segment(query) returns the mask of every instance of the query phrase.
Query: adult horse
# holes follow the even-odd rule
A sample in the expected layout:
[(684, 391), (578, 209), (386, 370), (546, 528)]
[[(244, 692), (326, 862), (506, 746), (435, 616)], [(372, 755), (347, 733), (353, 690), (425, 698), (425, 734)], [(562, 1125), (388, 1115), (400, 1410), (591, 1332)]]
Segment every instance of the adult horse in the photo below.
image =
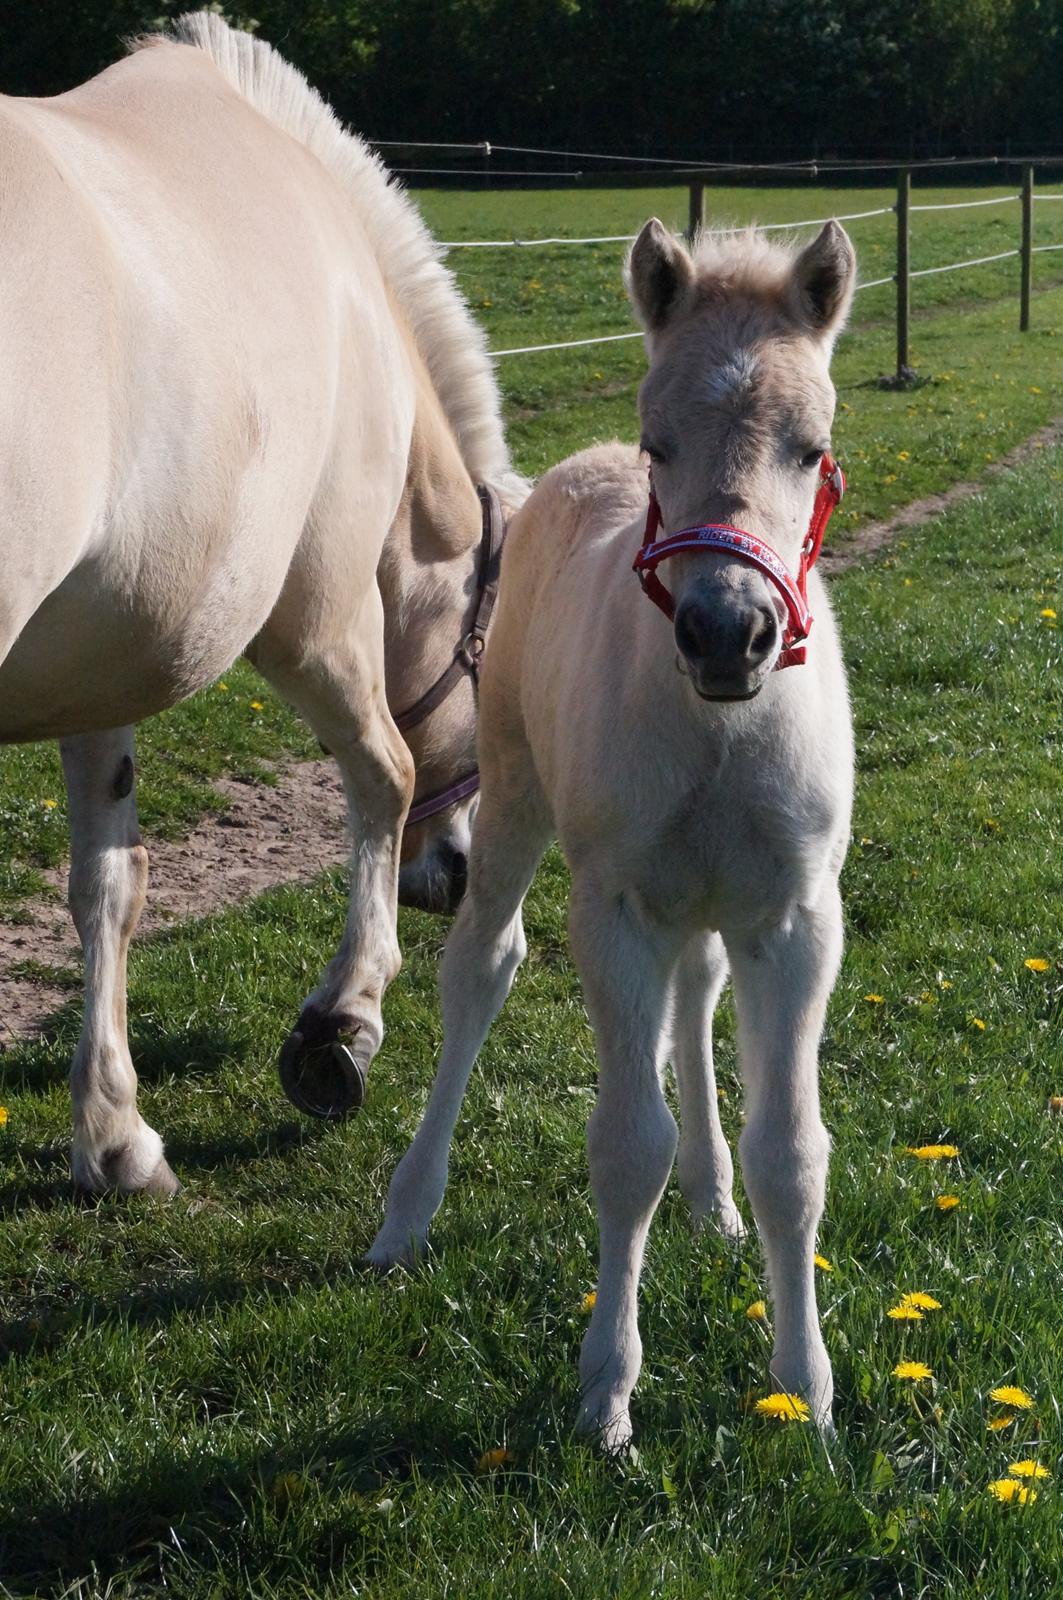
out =
[[(342, 770), (355, 842), (348, 923), (340, 950), (304, 1006), (281, 1059), (286, 1088), (306, 1108), (336, 1114), (358, 1099), (382, 1033), (380, 997), (400, 964), (394, 920), (403, 825), (415, 786), (414, 762), (389, 710), (406, 708), (421, 797), (402, 850), (406, 898), (445, 905), (463, 878), (475, 741), (475, 693), (466, 666), (486, 618), (481, 600), (498, 520), (481, 512), (478, 483), (513, 484), (485, 345), (414, 208), (300, 75), (267, 46), (206, 13), (187, 17), (84, 86), (51, 100), (0, 99), (3, 241), (0, 251), (2, 542), (5, 582), (0, 602), (0, 739), (59, 738), (69, 788), (72, 838), (71, 907), (85, 951), (87, 1008), (72, 1071), (74, 1180), (85, 1190), (174, 1190), (159, 1136), (139, 1116), (125, 1021), (125, 953), (145, 895), (148, 862), (136, 828), (132, 725), (205, 686), (242, 651), (307, 718)], [(424, 695), (442, 677), (451, 695)]]

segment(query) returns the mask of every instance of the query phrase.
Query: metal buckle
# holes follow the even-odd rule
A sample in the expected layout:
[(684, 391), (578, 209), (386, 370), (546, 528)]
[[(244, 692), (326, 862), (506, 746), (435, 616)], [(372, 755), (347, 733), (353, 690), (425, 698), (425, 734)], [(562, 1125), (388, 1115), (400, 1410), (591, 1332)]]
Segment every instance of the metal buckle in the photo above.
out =
[(460, 644), (458, 654), (460, 659), (467, 670), (474, 675), (478, 675), (481, 661), (485, 647), (485, 640), (482, 634), (474, 629), (467, 633)]

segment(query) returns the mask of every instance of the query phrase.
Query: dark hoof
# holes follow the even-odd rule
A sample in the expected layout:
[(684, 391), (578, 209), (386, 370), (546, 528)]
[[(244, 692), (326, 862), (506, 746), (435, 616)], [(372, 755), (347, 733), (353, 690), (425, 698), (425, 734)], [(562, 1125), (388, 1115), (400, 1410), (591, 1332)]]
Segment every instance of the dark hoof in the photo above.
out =
[(279, 1056), (279, 1076), (285, 1093), (295, 1106), (305, 1113), (323, 1119), (338, 1120), (361, 1107), (364, 1101), (371, 1055), (356, 1035), (352, 1046), (336, 1040), (314, 1046), (307, 1045), (303, 1033), (295, 1029), (287, 1038)]

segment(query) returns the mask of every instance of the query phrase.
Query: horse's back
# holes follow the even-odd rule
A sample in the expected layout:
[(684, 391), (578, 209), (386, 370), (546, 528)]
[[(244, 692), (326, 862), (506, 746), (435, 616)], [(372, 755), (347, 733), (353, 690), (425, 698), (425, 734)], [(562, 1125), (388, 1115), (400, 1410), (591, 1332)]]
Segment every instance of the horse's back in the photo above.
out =
[[(0, 408), (0, 460), (18, 463), (0, 522), (0, 558), (17, 578), (8, 595), (12, 622), (0, 644), (0, 739), (39, 737), (138, 720), (206, 683), (229, 663), (270, 615), (316, 505), (361, 500), (381, 542), (403, 481), (402, 442), (413, 415), (401, 340), (374, 252), (341, 188), (313, 156), (230, 87), (203, 51), (170, 45), (140, 51), (76, 90), (50, 101), (6, 101), (0, 109), (0, 159), (17, 200), (0, 251), (0, 323), (7, 370), (18, 373), (19, 403)], [(363, 578), (370, 582), (379, 548), (367, 549)], [(392, 390), (391, 408), (364, 399)]]

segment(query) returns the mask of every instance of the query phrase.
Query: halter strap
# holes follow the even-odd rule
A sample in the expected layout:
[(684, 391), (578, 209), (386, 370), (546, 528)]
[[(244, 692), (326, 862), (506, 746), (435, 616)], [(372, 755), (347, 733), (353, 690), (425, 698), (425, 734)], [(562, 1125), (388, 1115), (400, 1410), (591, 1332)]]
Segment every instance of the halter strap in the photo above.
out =
[(845, 489), (844, 475), (827, 452), (820, 462), (820, 482), (801, 553), (797, 578), (793, 578), (779, 554), (764, 540), (730, 524), (695, 525), (658, 541), (655, 536), (661, 525), (661, 512), (651, 480), (649, 505), (643, 542), (632, 565), (647, 595), (671, 621), (675, 616), (675, 604), (672, 596), (655, 571), (660, 562), (684, 550), (717, 550), (756, 568), (776, 587), (786, 607), (787, 622), (775, 670), (806, 662), (805, 645), (813, 620), (807, 601), (807, 576), (819, 556), (828, 522)]
[[(393, 719), (398, 730), (403, 733), (416, 726), (443, 703), (467, 674), (478, 692), (480, 666), (488, 628), (497, 598), (499, 567), (506, 532), (500, 499), (491, 485), (477, 485), (477, 493), (481, 506), (482, 528), (474, 607), (471, 623), (458, 645), (452, 659), (443, 672), (420, 698)], [(472, 795), (478, 790), (480, 781), (478, 768), (444, 788), (413, 804), (407, 816), (406, 826), (413, 825)]]

